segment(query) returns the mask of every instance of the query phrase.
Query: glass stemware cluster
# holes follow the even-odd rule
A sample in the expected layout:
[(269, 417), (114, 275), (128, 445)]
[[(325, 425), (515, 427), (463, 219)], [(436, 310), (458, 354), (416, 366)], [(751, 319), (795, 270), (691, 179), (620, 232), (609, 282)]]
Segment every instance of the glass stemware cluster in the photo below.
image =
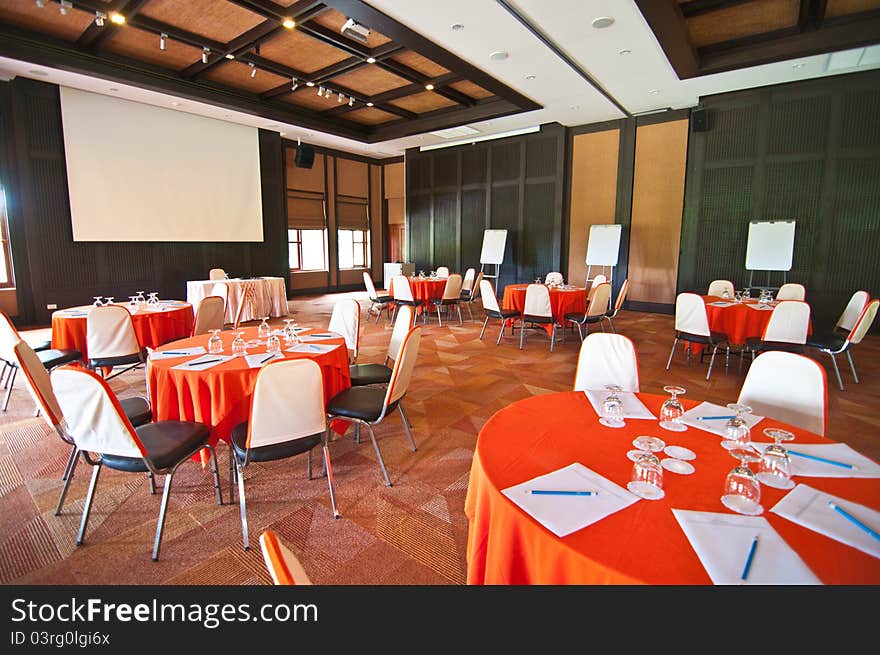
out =
[(300, 342), (296, 332), (296, 322), (295, 318), (288, 318), (284, 320), (285, 326), (283, 330), (283, 335), (286, 346), (287, 345), (295, 346)]

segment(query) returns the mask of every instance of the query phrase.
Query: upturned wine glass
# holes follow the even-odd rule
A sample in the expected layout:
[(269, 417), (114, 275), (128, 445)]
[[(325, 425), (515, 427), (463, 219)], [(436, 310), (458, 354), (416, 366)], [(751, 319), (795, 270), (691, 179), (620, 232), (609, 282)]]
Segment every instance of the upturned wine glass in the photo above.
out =
[(632, 493), (644, 499), (654, 500), (663, 498), (665, 494), (663, 487), (663, 469), (657, 456), (650, 453), (646, 453), (636, 457), (633, 465), (631, 479), (626, 488)]
[(742, 404), (732, 403), (727, 405), (728, 409), (734, 412), (734, 416), (728, 420), (725, 426), (725, 439), (721, 443), (722, 447), (731, 450), (751, 447), (750, 430), (748, 423), (744, 417), (752, 412), (751, 407)]
[(790, 431), (780, 428), (764, 428), (763, 434), (774, 441), (774, 443), (778, 445), (786, 441), (791, 441), (795, 439), (795, 435)]
[(275, 334), (270, 334), (267, 338), (266, 353), (278, 353), (281, 349), (281, 345), (279, 337)]
[(139, 304), (136, 296), (129, 296), (129, 308), (132, 313), (137, 311), (139, 306)]
[(787, 489), (793, 488), (795, 484), (791, 477), (792, 473), (791, 466), (791, 459), (786, 449), (777, 443), (767, 445), (759, 461), (756, 477), (761, 483), (774, 488)]
[(728, 451), (732, 456), (740, 460), (740, 464), (733, 468), (727, 475), (725, 479), (721, 501), (727, 508), (740, 514), (749, 515), (759, 515), (763, 513), (763, 508), (760, 504), (761, 495), (759, 482), (755, 474), (748, 467), (749, 462), (760, 461), (760, 455), (753, 449), (744, 447)]
[(258, 328), (258, 338), (262, 340), (267, 338), (270, 334), (271, 330), (270, 326), (268, 322), (269, 318), (270, 317), (266, 316), (262, 320)]
[(247, 354), (247, 344), (243, 338), (243, 332), (237, 331), (232, 343), (232, 354), (235, 356), (243, 356)]
[(620, 386), (616, 385), (606, 385), (606, 389), (610, 392), (603, 401), (603, 415), (598, 421), (607, 427), (618, 428), (624, 427), (625, 423), (623, 419), (623, 407), (621, 399), (617, 394), (622, 390)]
[(665, 401), (661, 407), (660, 414), (660, 426), (666, 430), (675, 431), (683, 431), (687, 430), (687, 426), (682, 423), (681, 419), (684, 413), (684, 409), (681, 403), (678, 399), (678, 396), (687, 393), (683, 387), (671, 385), (662, 388), (672, 396)]
[(93, 306), (99, 307), (102, 306), (102, 300), (103, 296), (96, 296), (92, 298), (94, 299)]
[(220, 336), (221, 329), (210, 329), (211, 335), (208, 341), (208, 352), (211, 354), (223, 354), (223, 342)]

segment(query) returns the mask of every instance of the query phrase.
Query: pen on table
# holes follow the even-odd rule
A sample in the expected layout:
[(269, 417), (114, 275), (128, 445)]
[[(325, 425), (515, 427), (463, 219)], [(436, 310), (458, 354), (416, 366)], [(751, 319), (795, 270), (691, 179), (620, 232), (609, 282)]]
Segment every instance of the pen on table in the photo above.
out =
[(876, 539), (880, 541), (880, 534), (868, 526), (863, 523), (851, 514), (837, 505), (837, 504), (832, 501), (828, 502), (829, 507), (837, 512), (862, 529)]
[(309, 348), (316, 351), (320, 351), (321, 350), (318, 346), (312, 345), (310, 343)]
[(188, 352), (166, 351), (159, 351), (158, 350), (159, 354), (168, 355), (186, 355), (193, 354)]
[(187, 364), (189, 366), (202, 365), (204, 364), (218, 362), (223, 360), (219, 359), (210, 359), (212, 360), (207, 360), (195, 362), (191, 362)]
[(264, 359), (260, 361), (260, 363), (264, 363), (275, 357), (275, 354), (273, 353)]
[(718, 420), (731, 419), (735, 417), (732, 415), (721, 415), (717, 416), (703, 416), (695, 417), (699, 420)]
[(741, 580), (744, 581), (746, 580), (750, 570), (753, 560), (754, 555), (759, 539), (758, 535), (755, 535), (751, 544), (745, 564), (743, 570), (741, 574)]
[(533, 489), (529, 492), (534, 495), (552, 495), (575, 496), (597, 496), (599, 492), (595, 491), (563, 490), (537, 490)]
[(841, 467), (856, 470), (858, 470), (858, 467), (854, 465), (824, 458), (792, 450), (788, 450), (788, 453), (795, 456)]

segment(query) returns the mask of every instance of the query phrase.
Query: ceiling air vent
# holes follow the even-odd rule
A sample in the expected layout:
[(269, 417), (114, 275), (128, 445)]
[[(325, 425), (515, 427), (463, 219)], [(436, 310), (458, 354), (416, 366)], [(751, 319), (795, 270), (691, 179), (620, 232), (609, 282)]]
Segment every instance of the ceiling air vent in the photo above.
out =
[(430, 132), (430, 134), (446, 139), (458, 138), (480, 133), (478, 130), (468, 126), (459, 126), (461, 127), (456, 127)]

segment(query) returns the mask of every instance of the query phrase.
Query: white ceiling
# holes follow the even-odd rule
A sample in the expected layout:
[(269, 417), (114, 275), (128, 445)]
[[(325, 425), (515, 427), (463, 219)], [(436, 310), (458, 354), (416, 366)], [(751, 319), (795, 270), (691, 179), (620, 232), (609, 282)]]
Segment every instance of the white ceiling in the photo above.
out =
[[(680, 81), (633, 0), (516, 0), (513, 4), (633, 114), (667, 108), (695, 107), (700, 96), (880, 67), (880, 45), (833, 55), (819, 55)], [(542, 105), (544, 109), (472, 124), (483, 136), (553, 122), (571, 126), (622, 118), (622, 113), (551, 51), (494, 0), (370, 0), (370, 4)], [(378, 158), (400, 155), (406, 148), (447, 142), (443, 138), (428, 134), (406, 137), (375, 144), (367, 144), (234, 111), (82, 75), (0, 58), (0, 72), (9, 77), (18, 75), (262, 128), (278, 130), (288, 138)], [(615, 22), (606, 29), (592, 29), (591, 21), (598, 16), (612, 16)], [(499, 49), (509, 53), (507, 60), (490, 60), (489, 54)], [(457, 22), (463, 29), (451, 30)]]

